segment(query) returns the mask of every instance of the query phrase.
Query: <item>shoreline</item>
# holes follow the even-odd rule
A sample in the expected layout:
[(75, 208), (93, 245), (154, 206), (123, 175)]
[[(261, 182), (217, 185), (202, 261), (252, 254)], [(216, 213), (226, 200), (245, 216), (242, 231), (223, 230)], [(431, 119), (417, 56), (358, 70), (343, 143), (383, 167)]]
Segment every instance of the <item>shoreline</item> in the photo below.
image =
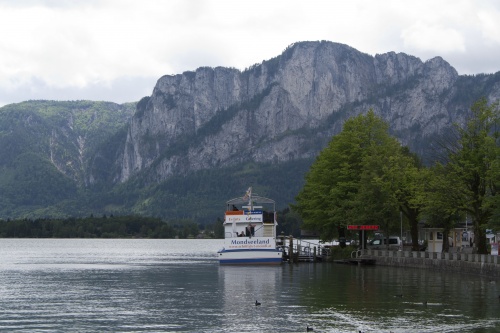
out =
[(399, 267), (420, 268), (428, 268), (485, 276), (495, 278), (500, 278), (500, 257), (496, 255), (474, 254), (456, 252), (452, 253), (424, 252), (414, 251), (372, 250), (357, 250), (358, 257), (373, 259), (376, 261), (376, 265)]

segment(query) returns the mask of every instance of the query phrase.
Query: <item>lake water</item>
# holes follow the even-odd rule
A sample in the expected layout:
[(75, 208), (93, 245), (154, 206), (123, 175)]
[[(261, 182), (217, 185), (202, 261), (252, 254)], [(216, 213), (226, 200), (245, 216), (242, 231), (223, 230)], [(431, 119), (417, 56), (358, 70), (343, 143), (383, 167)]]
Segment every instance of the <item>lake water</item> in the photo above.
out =
[[(250, 266), (219, 266), (215, 252), (222, 246), (222, 240), (126, 240), (104, 239), (0, 239), (0, 330), (11, 332), (288, 332), (305, 332), (308, 325), (318, 332), (500, 332), (500, 282), (476, 276), (452, 274), (427, 270), (401, 269), (378, 266), (362, 267), (324, 263), (284, 264), (278, 267)], [(262, 305), (254, 306), (257, 299)]]

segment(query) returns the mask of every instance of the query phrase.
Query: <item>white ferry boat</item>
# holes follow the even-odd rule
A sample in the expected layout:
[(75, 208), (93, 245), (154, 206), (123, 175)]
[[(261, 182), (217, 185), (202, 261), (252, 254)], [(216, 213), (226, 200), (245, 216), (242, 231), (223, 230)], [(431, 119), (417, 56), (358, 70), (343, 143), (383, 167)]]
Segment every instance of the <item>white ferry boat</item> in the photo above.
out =
[(283, 251), (276, 243), (276, 229), (277, 223), (276, 219), (275, 202), (268, 198), (262, 197), (256, 194), (252, 194), (251, 186), (246, 192), (245, 196), (232, 199), (227, 202), (224, 225), (225, 233), (224, 247), (218, 251), (219, 264), (281, 264), (283, 257)]

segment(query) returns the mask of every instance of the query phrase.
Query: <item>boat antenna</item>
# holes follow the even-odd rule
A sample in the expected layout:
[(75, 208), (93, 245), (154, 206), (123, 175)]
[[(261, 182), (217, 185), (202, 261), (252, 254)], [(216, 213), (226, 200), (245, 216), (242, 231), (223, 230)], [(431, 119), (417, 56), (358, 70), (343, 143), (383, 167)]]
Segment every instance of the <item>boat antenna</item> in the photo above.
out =
[(245, 200), (248, 199), (248, 204), (250, 207), (250, 211), (254, 210), (253, 209), (252, 196), (252, 187), (250, 186), (246, 192), (244, 197), (243, 197)]

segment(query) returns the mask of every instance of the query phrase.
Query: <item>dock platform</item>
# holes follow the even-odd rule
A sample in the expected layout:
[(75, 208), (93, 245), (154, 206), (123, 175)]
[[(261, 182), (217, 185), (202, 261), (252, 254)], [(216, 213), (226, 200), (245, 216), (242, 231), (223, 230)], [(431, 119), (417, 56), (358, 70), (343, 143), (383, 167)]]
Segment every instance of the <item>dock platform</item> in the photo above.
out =
[(329, 254), (329, 250), (319, 244), (310, 242), (302, 239), (294, 239), (290, 236), (291, 237), (280, 236), (277, 241), (277, 243), (283, 250), (283, 261), (291, 263), (306, 262), (317, 262), (326, 261)]
[[(293, 239), (293, 237), (288, 237), (282, 236), (278, 238), (277, 244), (283, 249), (283, 256), (282, 258), (284, 262), (294, 263), (303, 262), (331, 262), (331, 248), (327, 244), (326, 246), (300, 239)], [(373, 257), (364, 255), (362, 251), (358, 249), (351, 253), (351, 258), (332, 261), (335, 263), (357, 265), (375, 265), (376, 261)]]

